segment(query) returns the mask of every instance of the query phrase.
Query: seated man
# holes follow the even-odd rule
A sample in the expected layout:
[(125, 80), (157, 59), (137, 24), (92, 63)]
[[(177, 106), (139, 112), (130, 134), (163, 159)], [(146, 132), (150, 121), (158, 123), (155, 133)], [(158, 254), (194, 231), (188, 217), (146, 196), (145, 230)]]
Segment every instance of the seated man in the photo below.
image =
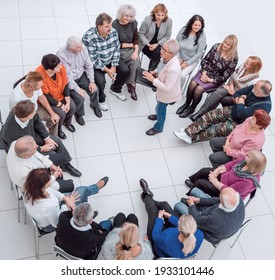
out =
[(29, 72), (28, 74), (19, 80), (14, 84), (14, 88), (9, 98), (9, 102), (10, 110), (12, 110), (15, 105), (20, 101), (24, 100), (28, 100), (32, 101), (35, 105), (35, 109), (40, 117), (42, 121), (46, 121), (46, 125), (49, 130), (50, 134), (58, 136), (58, 125), (60, 118), (52, 109), (48, 101), (43, 93), (41, 89), (42, 83), (43, 78), (41, 74), (37, 72)]
[(74, 185), (72, 180), (62, 180), (63, 174), (62, 169), (53, 164), (53, 162), (43, 155), (37, 151), (37, 145), (32, 136), (27, 135), (20, 138), (12, 142), (7, 155), (7, 165), (9, 174), (12, 182), (22, 189), (25, 183), (27, 176), (31, 170), (39, 168), (43, 168), (50, 169), (52, 173), (51, 178), (51, 188), (58, 190), (61, 192), (70, 192), (74, 190)]
[[(68, 85), (68, 80), (65, 67), (60, 63), (60, 59), (54, 54), (49, 54), (43, 56), (41, 64), (35, 71), (40, 72), (43, 78), (42, 90), (46, 97), (54, 112), (55, 112), (59, 115), (60, 119), (58, 130), (58, 136), (62, 139), (66, 139), (66, 135), (62, 130), (62, 123), (70, 132), (75, 132), (75, 128), (72, 124), (72, 116), (75, 115), (77, 121), (80, 125), (84, 125), (85, 123), (81, 115), (81, 112), (77, 111), (82, 105), (78, 103), (77, 108), (75, 103), (70, 96), (70, 91)], [(84, 99), (82, 100), (75, 100), (76, 102), (83, 103)]]
[(54, 164), (61, 167), (64, 171), (66, 171), (72, 175), (77, 177), (82, 176), (80, 172), (69, 163), (72, 159), (69, 153), (59, 138), (55, 136), (50, 136), (45, 126), (41, 121), (38, 115), (34, 112), (35, 106), (30, 100), (25, 100), (17, 103), (17, 104), (9, 114), (4, 125), (1, 130), (0, 145), (7, 153), (12, 142), (23, 136), (27, 135), (31, 135), (35, 140), (36, 144), (38, 145), (37, 150), (45, 155), (49, 155), (49, 159), (53, 161)]
[[(94, 66), (95, 82), (99, 90), (99, 106), (102, 111), (108, 111), (108, 106), (106, 100), (106, 96), (104, 92), (106, 83), (105, 74), (107, 73), (110, 78), (114, 81), (116, 78), (117, 66), (119, 65), (120, 55), (120, 44), (118, 34), (116, 30), (112, 26), (112, 19), (109, 15), (105, 13), (101, 13), (96, 19), (96, 26), (89, 29), (83, 36), (82, 40), (85, 46), (87, 47), (90, 58)], [(121, 92), (117, 92), (116, 95), (119, 100), (126, 101), (126, 96)], [(126, 80), (125, 76), (119, 78)]]
[[(75, 101), (77, 107), (75, 112), (79, 112), (83, 117), (84, 113), (84, 101), (85, 93), (89, 94), (90, 100), (90, 106), (93, 111), (98, 118), (102, 118), (102, 113), (99, 107), (98, 94), (96, 85), (94, 81), (94, 72), (93, 65), (90, 59), (87, 49), (79, 38), (75, 36), (68, 37), (68, 39), (65, 46), (60, 49), (57, 53), (57, 55), (66, 69), (69, 84), (70, 94), (71, 98)], [(80, 102), (76, 102), (79, 98)]]
[(175, 204), (174, 209), (179, 215), (187, 214), (191, 214), (197, 222), (198, 228), (202, 230), (204, 234), (204, 238), (211, 243), (218, 244), (222, 240), (230, 237), (236, 233), (240, 228), (244, 220), (245, 212), (244, 204), (238, 192), (229, 187), (223, 189), (220, 194), (220, 197), (210, 197), (200, 190), (195, 188), (191, 191), (191, 195), (186, 200), (187, 205), (183, 202), (179, 202)]
[(112, 225), (111, 219), (103, 221), (98, 224), (93, 221), (94, 211), (91, 205), (87, 202), (83, 202), (76, 206), (72, 213), (71, 211), (62, 212), (59, 216), (59, 220), (57, 225), (55, 241), (57, 245), (70, 254), (77, 257), (84, 259), (92, 259), (96, 257), (96, 250), (101, 247), (106, 237), (111, 229)]
[(224, 136), (224, 137), (228, 136), (237, 125), (244, 122), (246, 118), (253, 116), (254, 110), (261, 109), (270, 114), (272, 102), (271, 101), (270, 93), (272, 89), (272, 84), (266, 80), (259, 80), (254, 86), (252, 85), (239, 90), (234, 95), (234, 100), (235, 104), (232, 106), (215, 109), (205, 114), (190, 125), (185, 129), (180, 128), (180, 131), (174, 131), (175, 136), (190, 144), (203, 141), (207, 141), (214, 137)]

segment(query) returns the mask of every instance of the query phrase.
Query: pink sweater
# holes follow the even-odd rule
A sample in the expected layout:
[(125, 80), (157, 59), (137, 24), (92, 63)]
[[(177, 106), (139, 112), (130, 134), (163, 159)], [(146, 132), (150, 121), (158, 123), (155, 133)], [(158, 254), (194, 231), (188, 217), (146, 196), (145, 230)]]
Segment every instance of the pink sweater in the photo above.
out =
[(263, 129), (258, 133), (257, 134), (246, 131), (249, 125), (249, 121), (254, 117), (249, 117), (241, 124), (237, 125), (233, 131), (227, 136), (227, 138), (230, 142), (230, 146), (231, 148), (227, 151), (226, 155), (230, 156), (235, 159), (246, 156), (250, 150), (261, 150), (264, 144), (265, 140), (264, 130)]
[[(252, 179), (242, 178), (238, 177), (234, 172), (234, 171), (233, 167), (238, 163), (240, 162), (245, 158), (241, 158), (241, 159), (234, 160), (230, 162), (229, 162), (224, 165), (227, 171), (225, 173), (221, 174), (221, 183), (223, 183), (222, 189), (227, 187), (231, 187), (240, 194), (241, 198), (244, 200), (248, 194), (249, 195), (256, 188)], [(260, 181), (260, 175), (257, 175), (258, 181)]]

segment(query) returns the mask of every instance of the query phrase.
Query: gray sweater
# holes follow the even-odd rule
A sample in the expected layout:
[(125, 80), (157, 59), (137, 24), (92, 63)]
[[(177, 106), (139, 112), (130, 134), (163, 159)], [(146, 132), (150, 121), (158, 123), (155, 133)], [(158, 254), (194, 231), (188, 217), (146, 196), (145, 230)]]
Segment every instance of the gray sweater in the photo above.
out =
[(185, 61), (190, 65), (198, 61), (201, 57), (203, 53), (203, 51), (206, 45), (206, 36), (204, 32), (200, 35), (198, 42), (198, 44), (194, 46), (195, 39), (196, 39), (194, 35), (189, 34), (188, 38), (183, 39), (183, 33), (186, 27), (182, 27), (178, 33), (176, 39), (179, 42), (180, 48), (178, 55), (181, 58)]
[(204, 238), (208, 241), (215, 244), (219, 243), (223, 239), (228, 238), (237, 232), (240, 228), (244, 220), (245, 215), (245, 211), (243, 202), (241, 198), (237, 207), (234, 211), (230, 212), (226, 212), (219, 207), (220, 201), (219, 197), (215, 197), (211, 198), (200, 198), (200, 206), (208, 206), (200, 213), (198, 208), (194, 205), (189, 207), (189, 213), (193, 216), (197, 223), (198, 228), (202, 230), (204, 234)]
[[(114, 260), (116, 255), (116, 245), (119, 241), (119, 235), (118, 235), (121, 229), (122, 228), (114, 228), (108, 235), (105, 240), (103, 244), (100, 252), (97, 258), (97, 260)], [(141, 247), (141, 251), (139, 255), (135, 257), (133, 257), (133, 260), (152, 260), (154, 257), (154, 253), (153, 255), (151, 244), (149, 240), (147, 241), (139, 241), (139, 243)]]

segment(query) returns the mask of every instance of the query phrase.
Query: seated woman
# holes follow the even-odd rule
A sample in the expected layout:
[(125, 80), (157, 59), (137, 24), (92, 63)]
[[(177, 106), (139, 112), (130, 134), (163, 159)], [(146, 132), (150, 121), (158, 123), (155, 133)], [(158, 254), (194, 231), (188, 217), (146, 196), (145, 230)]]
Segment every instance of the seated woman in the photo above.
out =
[(139, 233), (139, 229), (138, 218), (134, 214), (130, 214), (126, 217), (123, 213), (118, 213), (114, 219), (112, 231), (108, 235), (105, 240), (101, 248), (101, 250), (97, 258), (99, 260), (152, 260), (154, 257), (152, 250), (151, 244), (147, 237), (144, 237), (144, 240), (140, 240)]
[(76, 205), (80, 204), (82, 202), (87, 202), (89, 196), (97, 193), (107, 184), (109, 177), (104, 177), (95, 184), (88, 186), (78, 186), (72, 193), (65, 195), (50, 187), (51, 183), (51, 172), (47, 169), (39, 168), (37, 169), (33, 169), (28, 175), (24, 187), (24, 200), (26, 209), (35, 221), (38, 227), (45, 232), (51, 232), (55, 231), (58, 222), (58, 218), (60, 213), (69, 209), (73, 211)]
[(184, 215), (179, 218), (178, 217), (167, 202), (161, 202), (153, 200), (153, 194), (150, 190), (147, 183), (144, 179), (140, 179), (140, 185), (142, 189), (141, 199), (145, 203), (145, 207), (148, 214), (147, 234), (153, 246), (156, 257), (161, 257), (188, 258), (197, 253), (203, 241), (204, 235), (197, 227), (196, 221), (194, 219), (191, 215)]
[(233, 188), (237, 192), (238, 192), (243, 200), (252, 192), (257, 188), (260, 188), (259, 180), (265, 169), (266, 165), (266, 158), (264, 154), (259, 151), (254, 150), (249, 152), (245, 158), (238, 159), (234, 160), (216, 168), (203, 168), (194, 174), (189, 177), (185, 182), (186, 185), (192, 189), (186, 194), (191, 195), (193, 187), (200, 189), (207, 194), (211, 196), (218, 197), (222, 189), (229, 187)]
[(137, 28), (138, 23), (135, 19), (136, 11), (134, 7), (130, 5), (122, 5), (117, 12), (117, 19), (113, 21), (112, 25), (116, 30), (118, 34), (120, 43), (120, 58), (119, 65), (117, 68), (117, 76), (112, 84), (110, 93), (115, 95), (118, 93), (121, 100), (124, 101), (122, 99), (126, 100), (126, 98), (123, 93), (121, 93), (122, 86), (127, 82), (128, 92), (130, 93), (133, 100), (137, 100), (136, 87), (135, 79), (136, 75), (136, 68), (140, 65), (138, 53), (139, 47), (139, 40)]
[(235, 159), (243, 157), (247, 155), (249, 151), (254, 150), (261, 150), (265, 142), (265, 135), (264, 131), (270, 123), (271, 119), (269, 115), (266, 111), (259, 109), (254, 112), (253, 117), (250, 117), (245, 120), (244, 123), (237, 125), (230, 134), (226, 137), (216, 137), (212, 138), (209, 142), (213, 152), (209, 157), (209, 159), (213, 167), (217, 167), (222, 164), (224, 164)]
[(218, 107), (220, 102), (225, 106), (229, 106), (234, 104), (233, 96), (236, 91), (245, 87), (252, 85), (257, 81), (259, 77), (259, 73), (262, 67), (262, 62), (260, 58), (256, 56), (249, 56), (246, 61), (237, 68), (231, 76), (228, 81), (226, 85), (222, 85), (217, 89), (209, 94), (204, 103), (199, 110), (199, 111), (194, 114), (189, 116), (192, 121), (196, 120), (204, 114)]
[(177, 110), (177, 114), (181, 117), (185, 118), (194, 112), (197, 106), (201, 100), (204, 92), (214, 90), (227, 80), (233, 73), (238, 62), (238, 58), (237, 49), (238, 40), (236, 36), (231, 34), (224, 39), (222, 43), (218, 43), (214, 44), (210, 50), (206, 55), (201, 62), (201, 68), (198, 72), (192, 79), (188, 87), (187, 92), (186, 102)]
[(181, 28), (177, 35), (176, 39), (180, 45), (180, 49), (178, 55), (180, 63), (181, 69), (181, 88), (184, 86), (186, 77), (195, 69), (198, 64), (201, 57), (206, 46), (206, 36), (204, 32), (205, 23), (203, 18), (199, 15), (193, 15), (189, 20), (185, 26)]
[(140, 49), (150, 60), (148, 71), (152, 71), (156, 69), (160, 61), (160, 54), (161, 46), (171, 37), (172, 29), (172, 19), (168, 17), (168, 11), (165, 5), (160, 3), (155, 6), (151, 12), (149, 16), (145, 17), (145, 18), (142, 22), (138, 32), (139, 36), (140, 44)]
[[(41, 63), (39, 67), (34, 70), (38, 72), (42, 75), (43, 79), (42, 87), (41, 88), (54, 112), (59, 115), (60, 119), (58, 127), (58, 136), (62, 139), (66, 139), (66, 136), (62, 129), (62, 123), (70, 132), (75, 132), (75, 128), (72, 124), (72, 118), (74, 114), (76, 118), (76, 121), (83, 124), (84, 121), (82, 117), (76, 110), (76, 105), (74, 101), (70, 96), (70, 91), (68, 85), (68, 80), (65, 67), (61, 64), (60, 60), (56, 55), (52, 54), (48, 54), (43, 56)], [(84, 99), (80, 100), (79, 98), (78, 102), (82, 102), (82, 106), (84, 103)], [(79, 109), (81, 106), (78, 106)]]

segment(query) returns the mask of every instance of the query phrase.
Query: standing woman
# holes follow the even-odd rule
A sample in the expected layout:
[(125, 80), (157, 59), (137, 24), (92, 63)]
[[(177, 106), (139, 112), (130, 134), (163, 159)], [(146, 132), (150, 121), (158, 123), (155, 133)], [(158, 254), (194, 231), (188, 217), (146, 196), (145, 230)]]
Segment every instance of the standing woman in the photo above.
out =
[(140, 44), (140, 48), (142, 51), (150, 60), (148, 71), (152, 71), (156, 69), (160, 60), (160, 54), (161, 46), (171, 37), (172, 29), (172, 19), (168, 17), (168, 10), (164, 4), (157, 4), (151, 12), (150, 16), (145, 17), (145, 18), (141, 24), (138, 34), (139, 34)]
[(117, 73), (118, 77), (122, 75), (127, 79), (120, 78), (115, 80), (110, 89), (116, 92), (121, 92), (122, 85), (126, 82), (127, 84), (129, 94), (130, 92), (132, 100), (137, 100), (136, 87), (135, 78), (136, 74), (136, 70), (140, 63), (139, 62), (138, 49), (139, 51), (139, 40), (137, 28), (138, 23), (135, 19), (136, 11), (134, 7), (130, 5), (122, 5), (117, 12), (117, 19), (113, 21), (112, 25), (116, 30), (118, 34), (120, 43), (120, 58), (119, 65), (117, 68)]
[(178, 55), (180, 63), (181, 69), (181, 88), (184, 86), (185, 80), (188, 75), (195, 69), (198, 64), (201, 57), (206, 46), (206, 36), (204, 32), (205, 23), (203, 18), (199, 15), (194, 15), (189, 20), (185, 26), (181, 28), (176, 38), (180, 46), (179, 54)]
[(213, 45), (211, 49), (206, 55), (201, 62), (201, 68), (198, 72), (192, 79), (188, 87), (187, 91), (187, 95), (186, 102), (177, 110), (177, 114), (184, 118), (188, 116), (194, 112), (197, 106), (201, 100), (204, 92), (207, 91), (216, 89), (230, 77), (234, 71), (238, 62), (238, 58), (237, 49), (238, 40), (236, 36), (231, 34), (224, 39), (222, 43), (217, 43)]

